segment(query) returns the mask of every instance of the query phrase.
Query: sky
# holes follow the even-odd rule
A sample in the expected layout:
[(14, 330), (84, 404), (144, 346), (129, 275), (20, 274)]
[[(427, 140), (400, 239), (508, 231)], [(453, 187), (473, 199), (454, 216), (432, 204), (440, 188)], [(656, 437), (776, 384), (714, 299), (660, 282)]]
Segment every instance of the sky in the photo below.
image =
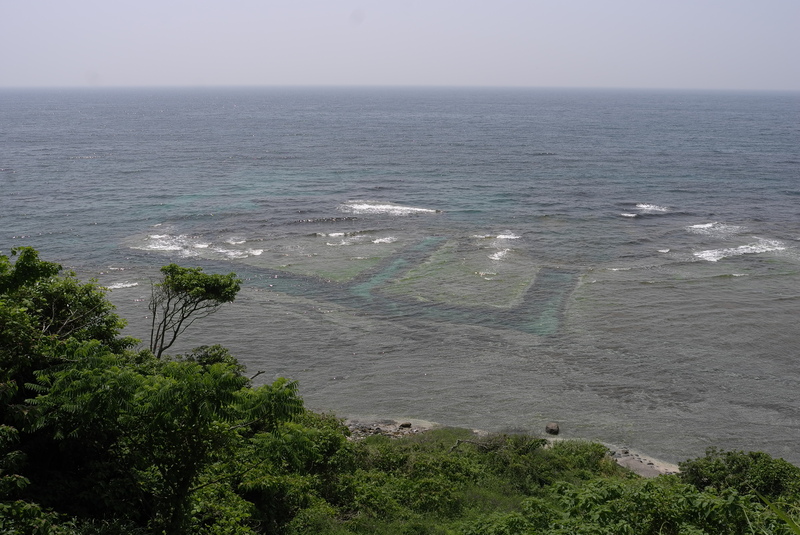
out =
[(757, 90), (800, 91), (800, 0), (426, 0), (363, 1), (307, 0), (0, 0), (0, 87), (271, 86), (473, 86)]

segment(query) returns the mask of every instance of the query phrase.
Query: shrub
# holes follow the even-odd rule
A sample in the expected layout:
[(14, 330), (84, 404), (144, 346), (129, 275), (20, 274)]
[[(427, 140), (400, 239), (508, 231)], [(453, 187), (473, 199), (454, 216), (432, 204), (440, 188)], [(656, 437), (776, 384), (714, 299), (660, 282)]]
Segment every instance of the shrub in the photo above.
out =
[(679, 475), (681, 480), (701, 490), (709, 487), (719, 490), (733, 488), (744, 495), (755, 491), (769, 498), (795, 498), (800, 496), (800, 469), (782, 459), (776, 459), (762, 452), (727, 451), (709, 448), (704, 457), (686, 461), (679, 464), (681, 471)]

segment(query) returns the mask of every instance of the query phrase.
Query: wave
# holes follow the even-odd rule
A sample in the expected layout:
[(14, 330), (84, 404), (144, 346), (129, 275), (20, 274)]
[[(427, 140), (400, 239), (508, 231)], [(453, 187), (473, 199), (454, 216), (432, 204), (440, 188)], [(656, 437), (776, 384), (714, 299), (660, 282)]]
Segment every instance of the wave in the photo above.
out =
[(216, 253), (223, 256), (228, 259), (241, 259), (246, 258), (250, 256), (258, 256), (263, 253), (263, 249), (248, 249), (244, 250), (236, 249), (230, 249), (222, 247), (215, 247), (210, 250)]
[(666, 207), (649, 203), (637, 203), (635, 207), (643, 213), (651, 214), (652, 213), (664, 213), (670, 210)]
[(755, 254), (776, 251), (782, 251), (786, 249), (785, 244), (778, 240), (773, 240), (758, 238), (759, 242), (732, 248), (716, 249), (695, 252), (694, 256), (710, 262), (716, 262), (722, 259), (735, 256), (739, 256), (747, 254)]
[(637, 218), (643, 216), (667, 214), (670, 211), (668, 207), (663, 206), (651, 203), (637, 203), (635, 206), (637, 212), (623, 212), (619, 213), (619, 217), (632, 218)]
[(440, 213), (440, 210), (407, 206), (377, 201), (348, 201), (337, 208), (344, 213), (360, 214), (369, 214), (374, 215), (385, 214), (395, 216), (406, 216), (421, 213)]
[[(197, 252), (192, 250), (198, 245), (191, 237), (186, 235), (150, 234), (143, 245), (135, 248), (155, 251), (174, 252), (178, 252), (183, 256), (198, 256)], [(200, 243), (200, 248), (208, 247), (208, 244)]]
[(520, 237), (521, 236), (515, 234), (510, 231), (505, 231), (505, 232), (501, 234), (496, 237), (498, 239), (503, 239), (507, 240), (514, 239), (519, 239)]
[(476, 239), (497, 239), (501, 240), (520, 239), (521, 236), (514, 234), (511, 230), (506, 230), (502, 233), (497, 235), (489, 234), (476, 234), (471, 236), (471, 238)]
[(507, 256), (511, 249), (502, 249), (488, 256), (491, 260), (493, 260), (497, 261), (501, 260), (506, 256)]
[(356, 221), (359, 219), (357, 217), (349, 216), (343, 217), (335, 217), (317, 218), (313, 218), (296, 220), (290, 223), (334, 223), (346, 221)]
[(744, 226), (732, 225), (716, 222), (697, 224), (686, 227), (686, 230), (691, 233), (710, 236), (720, 238), (725, 238), (743, 231), (746, 230)]
[[(240, 259), (252, 256), (258, 256), (263, 253), (263, 249), (237, 249), (216, 245), (200, 238), (186, 235), (152, 234), (147, 236), (143, 244), (131, 246), (135, 249), (172, 253), (176, 253), (184, 257), (193, 257), (202, 256), (208, 258), (221, 257), (227, 259)], [(244, 243), (246, 240), (226, 240), (226, 243), (233, 245)]]
[[(339, 243), (327, 242), (326, 241), (326, 245), (331, 246), (345, 246), (357, 244), (363, 242), (366, 236), (360, 235), (350, 235), (346, 237), (343, 237)], [(337, 232), (332, 234), (338, 234)]]
[(133, 282), (123, 281), (125, 282), (120, 282), (109, 284), (111, 285), (106, 286), (106, 288), (111, 290), (115, 289), (128, 288), (138, 286), (138, 282)]
[(375, 244), (388, 243), (393, 243), (397, 241), (397, 238), (393, 237), (389, 236), (391, 237), (380, 238), (376, 239), (371, 242)]

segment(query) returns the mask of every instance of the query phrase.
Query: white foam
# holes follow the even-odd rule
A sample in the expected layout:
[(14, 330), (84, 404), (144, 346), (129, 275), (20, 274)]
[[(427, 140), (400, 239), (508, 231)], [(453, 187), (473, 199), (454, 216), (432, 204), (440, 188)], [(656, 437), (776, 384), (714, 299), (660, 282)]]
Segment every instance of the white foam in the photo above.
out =
[(240, 259), (245, 258), (248, 256), (247, 252), (238, 250), (229, 249), (218, 247), (212, 249), (213, 251), (222, 255), (230, 259)]
[(472, 238), (479, 239), (483, 239), (490, 238), (493, 236), (486, 234), (488, 235), (472, 235)]
[(148, 236), (148, 240), (143, 246), (138, 248), (146, 250), (163, 251), (178, 251), (184, 256), (197, 256), (196, 252), (191, 250), (194, 244), (191, 238), (185, 235), (174, 236), (166, 234), (154, 234)]
[(210, 247), (210, 243), (198, 243), (194, 244), (195, 249), (196, 248), (203, 249)]
[(361, 242), (366, 237), (357, 235), (355, 236), (347, 237), (343, 239), (339, 243), (327, 242), (326, 241), (326, 245), (331, 246), (347, 246), (355, 244)]
[(387, 237), (383, 238), (379, 238), (373, 241), (372, 243), (378, 244), (385, 243), (393, 243), (397, 241), (397, 238), (393, 237)]
[(504, 231), (506, 232), (497, 236), (497, 239), (518, 239), (521, 237), (519, 236), (514, 234), (510, 231)]
[(731, 248), (707, 250), (695, 252), (694, 256), (710, 262), (716, 262), (724, 258), (749, 254), (755, 254), (776, 251), (782, 251), (786, 249), (784, 243), (778, 240), (772, 240), (757, 238), (759, 242)]
[(109, 284), (111, 285), (106, 286), (106, 288), (113, 290), (113, 289), (128, 288), (138, 286), (138, 282), (133, 282), (123, 281), (125, 282), (120, 282)]
[(405, 216), (418, 213), (435, 213), (439, 210), (425, 208), (413, 207), (375, 201), (350, 201), (339, 206), (338, 209), (343, 212), (357, 214), (385, 214), (395, 216)]
[(263, 249), (248, 249), (248, 254), (249, 254), (253, 256), (259, 256), (263, 253)]
[(660, 213), (667, 212), (668, 208), (663, 206), (647, 203), (638, 203), (635, 207), (645, 213)]
[(730, 225), (717, 222), (713, 222), (709, 223), (697, 224), (686, 227), (686, 230), (691, 233), (715, 237), (724, 238), (743, 231), (745, 227), (734, 225)]
[(511, 250), (512, 249), (505, 249), (498, 251), (488, 256), (490, 259), (498, 261), (503, 259)]
[(239, 245), (245, 243), (246, 241), (245, 239), (238, 237), (232, 237), (224, 241), (231, 245)]
[(621, 213), (619, 214), (621, 217), (634, 218), (638, 217), (638, 214), (632, 213)]

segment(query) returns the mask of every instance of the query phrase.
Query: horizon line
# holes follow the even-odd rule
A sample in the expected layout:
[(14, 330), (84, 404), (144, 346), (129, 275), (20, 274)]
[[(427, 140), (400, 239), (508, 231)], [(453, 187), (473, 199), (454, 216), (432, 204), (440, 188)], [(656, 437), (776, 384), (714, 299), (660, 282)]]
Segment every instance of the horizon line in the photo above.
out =
[(752, 93), (800, 93), (800, 89), (748, 88), (716, 88), (682, 87), (602, 86), (494, 85), (460, 85), (438, 84), (214, 84), (116, 85), (79, 85), (0, 85), (0, 90), (163, 90), (178, 89), (183, 90), (212, 89), (437, 89), (460, 90), (543, 90), (584, 91), (631, 91), (654, 92), (697, 92)]

